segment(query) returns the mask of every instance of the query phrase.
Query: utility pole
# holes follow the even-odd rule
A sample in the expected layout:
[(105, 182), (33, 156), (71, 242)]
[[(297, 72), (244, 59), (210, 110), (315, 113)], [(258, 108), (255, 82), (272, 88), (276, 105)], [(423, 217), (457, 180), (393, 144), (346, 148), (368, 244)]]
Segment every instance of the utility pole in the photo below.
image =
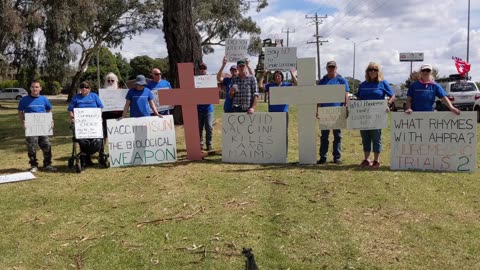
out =
[[(292, 30), (294, 31), (290, 31), (290, 28), (287, 28), (286, 32), (284, 32), (283, 28), (282, 31), (282, 33), (285, 33), (287, 34), (287, 41), (286, 46), (289, 47), (289, 34), (291, 33), (295, 33), (295, 29)], [(286, 81), (288, 81), (288, 78), (289, 74), (287, 70), (286, 75)]]
[(322, 45), (323, 42), (328, 42), (328, 40), (320, 40), (321, 36), (319, 34), (319, 24), (323, 22), (321, 19), (327, 18), (327, 16), (321, 17), (320, 18), (316, 12), (315, 15), (316, 16), (310, 16), (310, 18), (307, 14), (305, 17), (307, 19), (313, 19), (316, 25), (316, 33), (314, 36), (316, 39), (316, 41), (312, 42), (306, 42), (309, 43), (316, 43), (317, 51), (317, 68), (318, 80), (322, 79), (321, 78), (320, 58), (320, 47), (318, 46)]

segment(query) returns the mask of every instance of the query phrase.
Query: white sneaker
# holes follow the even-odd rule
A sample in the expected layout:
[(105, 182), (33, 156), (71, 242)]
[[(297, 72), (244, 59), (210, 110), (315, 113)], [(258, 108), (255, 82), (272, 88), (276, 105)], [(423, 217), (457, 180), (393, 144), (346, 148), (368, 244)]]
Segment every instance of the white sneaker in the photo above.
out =
[(32, 166), (29, 171), (32, 173), (34, 173), (38, 171), (38, 167), (34, 166)]

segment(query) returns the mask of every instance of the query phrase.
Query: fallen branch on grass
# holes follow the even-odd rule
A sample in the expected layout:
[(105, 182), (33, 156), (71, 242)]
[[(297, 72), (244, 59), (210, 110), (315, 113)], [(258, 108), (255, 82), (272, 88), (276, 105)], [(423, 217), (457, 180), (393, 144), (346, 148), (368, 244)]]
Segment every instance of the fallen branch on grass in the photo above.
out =
[(203, 212), (204, 208), (202, 206), (201, 208), (194, 212), (194, 213), (187, 215), (176, 215), (176, 216), (159, 219), (148, 221), (141, 222), (137, 223), (137, 227), (141, 227), (147, 224), (161, 223), (169, 221), (175, 221), (188, 220), (192, 218), (198, 214), (198, 213)]

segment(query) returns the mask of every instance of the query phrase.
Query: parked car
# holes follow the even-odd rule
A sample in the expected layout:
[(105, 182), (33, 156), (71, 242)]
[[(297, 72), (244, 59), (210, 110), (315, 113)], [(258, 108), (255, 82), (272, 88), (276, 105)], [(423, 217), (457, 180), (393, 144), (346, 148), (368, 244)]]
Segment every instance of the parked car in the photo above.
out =
[(477, 112), (477, 122), (480, 123), (480, 99), (477, 99), (473, 107), (473, 110)]
[(25, 89), (21, 88), (5, 88), (7, 89), (0, 90), (0, 99), (8, 99), (19, 100), (23, 97), (28, 95), (28, 93)]
[[(452, 105), (461, 110), (473, 110), (475, 102), (480, 98), (480, 91), (475, 83), (467, 78), (467, 80), (461, 78), (455, 74), (448, 77), (450, 78), (436, 80), (445, 90)], [(435, 103), (437, 111), (442, 111), (449, 110), (444, 103), (437, 99), (436, 103)]]
[(407, 89), (403, 89), (399, 94), (395, 96), (395, 100), (394, 101), (391, 105), (390, 108), (392, 111), (396, 111), (400, 109), (405, 111), (406, 107), (407, 94), (408, 90)]

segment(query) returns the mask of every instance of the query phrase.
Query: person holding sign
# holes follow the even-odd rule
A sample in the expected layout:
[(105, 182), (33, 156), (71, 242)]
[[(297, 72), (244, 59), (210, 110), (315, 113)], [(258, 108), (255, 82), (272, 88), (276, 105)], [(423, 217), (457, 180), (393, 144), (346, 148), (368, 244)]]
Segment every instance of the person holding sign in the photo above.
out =
[[(102, 122), (104, 134), (104, 144), (106, 144), (107, 136), (108, 136), (107, 127), (107, 120), (110, 119), (117, 119), (121, 117), (123, 112), (124, 111), (108, 111), (106, 112), (102, 112)], [(105, 76), (105, 81), (104, 88), (107, 89), (119, 89), (118, 82), (118, 78), (114, 73), (110, 72)]]
[[(395, 98), (394, 92), (387, 81), (383, 79), (383, 74), (378, 63), (370, 62), (365, 71), (365, 81), (360, 84), (357, 94), (358, 100), (384, 100), (386, 95), (389, 97), (386, 112), (389, 111), (390, 104), (392, 104)], [(382, 150), (381, 129), (373, 129), (371, 130), (361, 130), (360, 133), (362, 138), (362, 142), (364, 154), (364, 159), (359, 166), (366, 167), (370, 167), (377, 170), (380, 166), (379, 158), (381, 150)], [(373, 164), (369, 159), (372, 148), (373, 144), (374, 159)]]
[(284, 78), (284, 76), (282, 72), (278, 70), (274, 72), (273, 77), (274, 81), (271, 83), (264, 84), (265, 77), (268, 71), (269, 70), (265, 70), (259, 82), (259, 87), (265, 89), (265, 93), (267, 97), (268, 104), (268, 108), (269, 112), (288, 112), (289, 107), (288, 104), (270, 105), (270, 101), (269, 96), (270, 87), (283, 87), (288, 86), (297, 85), (297, 81), (295, 76), (294, 75), (294, 69), (290, 69), (290, 73), (292, 77), (292, 82), (294, 83), (287, 82), (283, 82)]
[(149, 106), (156, 116), (163, 116), (159, 114), (153, 100), (154, 100), (153, 94), (149, 88), (145, 87), (147, 85), (146, 81), (145, 76), (141, 75), (137, 75), (134, 85), (136, 87), (129, 90), (126, 97), (126, 101), (123, 112), (122, 118), (126, 118), (129, 111), (130, 111), (130, 117), (141, 117), (150, 116), (150, 113)]
[[(25, 128), (25, 113), (49, 113), (52, 109), (52, 105), (46, 97), (40, 95), (42, 88), (39, 82), (35, 80), (31, 82), (30, 89), (30, 95), (23, 97), (20, 101), (18, 107), (18, 116), (24, 128)], [(36, 147), (39, 146), (43, 153), (43, 168), (47, 171), (53, 171), (57, 170), (52, 165), (52, 156), (51, 145), (48, 136), (30, 136), (26, 138), (26, 142), (30, 166), (30, 172), (38, 172), (38, 161), (36, 155)]]
[[(72, 99), (67, 109), (69, 112), (71, 123), (73, 124), (75, 123), (75, 119), (74, 108), (98, 108), (102, 109), (104, 107), (99, 97), (96, 93), (91, 92), (91, 88), (89, 83), (85, 81), (80, 84), (80, 93), (75, 95)], [(80, 141), (80, 145), (81, 151), (86, 154), (81, 156), (81, 163), (82, 167), (94, 165), (91, 159), (91, 155), (87, 154), (88, 150), (87, 152), (84, 148), (87, 146), (81, 146), (83, 145)], [(104, 145), (100, 141), (99, 145), (95, 145), (99, 152), (99, 156), (103, 158), (105, 156), (104, 149)], [(93, 139), (82, 139), (85, 140), (90, 140), (91, 143), (94, 144)], [(75, 130), (73, 125), (72, 127), (74, 131)]]
[(237, 65), (232, 65), (230, 68), (230, 73), (231, 77), (226, 77), (222, 78), (222, 74), (225, 67), (228, 62), (226, 57), (224, 56), (222, 63), (222, 65), (219, 70), (217, 74), (217, 80), (218, 82), (222, 82), (225, 87), (225, 92), (224, 111), (225, 113), (229, 113), (233, 112), (232, 104), (232, 100), (229, 94), (229, 93), (231, 86), (231, 80), (236, 76), (238, 76), (238, 70)]
[[(327, 74), (319, 81), (318, 85), (330, 85), (343, 84), (345, 87), (345, 103), (322, 103), (318, 105), (321, 107), (327, 107), (346, 106), (348, 109), (348, 100), (349, 86), (347, 80), (337, 73), (337, 65), (335, 61), (329, 61), (326, 66)], [(321, 130), (321, 139), (319, 152), (320, 154), (320, 159), (316, 164), (325, 164), (327, 160), (327, 155), (329, 144), (329, 138), (330, 130)], [(341, 129), (334, 129), (333, 132), (334, 139), (333, 144), (333, 162), (336, 164), (341, 164)]]
[[(160, 69), (158, 68), (154, 68), (151, 73), (152, 79), (145, 87), (151, 90), (159, 90), (172, 89), (172, 87), (170, 83), (166, 80), (162, 79), (162, 73)], [(160, 112), (160, 114), (165, 115), (171, 114), (169, 110), (165, 110)]]
[(240, 74), (232, 79), (232, 85), (229, 94), (232, 100), (233, 108), (233, 112), (246, 112), (250, 114), (254, 113), (258, 97), (259, 96), (257, 82), (255, 77), (247, 74), (246, 67), (246, 60), (242, 59), (237, 61), (237, 66)]
[(433, 77), (431, 73), (432, 71), (432, 66), (429, 64), (423, 64), (420, 69), (420, 76), (419, 80), (412, 83), (409, 88), (407, 94), (406, 108), (405, 113), (410, 114), (414, 111), (434, 111), (434, 105), (436, 97), (442, 100), (447, 107), (454, 113), (458, 115), (460, 114), (460, 110), (454, 107), (449, 100), (445, 91), (440, 85), (435, 82)]
[[(211, 151), (212, 149), (213, 126), (214, 118), (214, 108), (213, 104), (203, 104), (197, 105), (198, 117), (199, 126), (200, 142), (200, 148), (203, 149), (203, 130), (205, 127), (205, 137), (206, 151)], [(200, 75), (207, 75), (207, 67), (205, 63), (201, 63), (199, 66)]]

